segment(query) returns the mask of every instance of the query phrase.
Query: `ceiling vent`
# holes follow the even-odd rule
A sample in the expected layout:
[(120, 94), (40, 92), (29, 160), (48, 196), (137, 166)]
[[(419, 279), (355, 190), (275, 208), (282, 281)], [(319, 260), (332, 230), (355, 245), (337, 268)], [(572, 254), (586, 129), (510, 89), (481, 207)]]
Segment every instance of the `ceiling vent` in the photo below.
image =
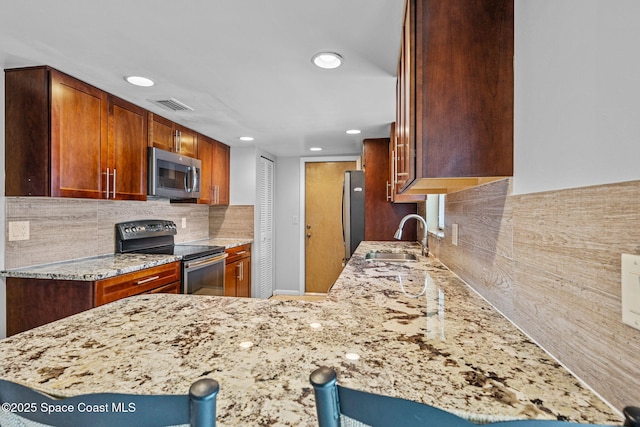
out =
[(173, 111), (194, 111), (194, 109), (183, 103), (179, 101), (174, 98), (168, 98), (170, 99), (158, 100), (154, 100), (153, 102)]

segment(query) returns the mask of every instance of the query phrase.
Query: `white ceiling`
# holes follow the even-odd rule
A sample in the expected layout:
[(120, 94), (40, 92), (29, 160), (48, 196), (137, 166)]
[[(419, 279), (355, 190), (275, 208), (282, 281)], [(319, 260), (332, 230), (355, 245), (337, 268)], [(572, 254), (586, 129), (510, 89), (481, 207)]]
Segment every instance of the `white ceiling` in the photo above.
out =
[[(247, 135), (254, 137), (256, 146), (278, 156), (312, 155), (308, 150), (312, 146), (324, 147), (321, 156), (360, 153), (362, 138), (388, 136), (389, 125), (395, 118), (395, 84), (404, 0), (195, 0), (179, 1), (157, 0), (14, 0), (0, 5), (0, 65), (5, 68), (39, 65), (48, 65), (232, 146), (242, 144), (237, 138)], [(323, 70), (312, 65), (311, 56), (323, 50), (336, 51), (344, 57), (344, 65), (337, 70)], [(195, 109), (191, 112), (172, 112), (149, 101), (173, 97)], [(153, 88), (133, 87), (123, 80), (125, 75), (144, 75), (156, 81)], [(353, 128), (362, 129), (362, 135), (350, 136), (344, 132)]]

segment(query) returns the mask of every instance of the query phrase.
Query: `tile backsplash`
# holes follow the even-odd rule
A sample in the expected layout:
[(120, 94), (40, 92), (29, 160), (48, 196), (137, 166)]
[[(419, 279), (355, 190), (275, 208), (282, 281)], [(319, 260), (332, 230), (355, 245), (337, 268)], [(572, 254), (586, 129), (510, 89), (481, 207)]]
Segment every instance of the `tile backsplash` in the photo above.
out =
[(211, 206), (209, 213), (209, 235), (212, 236), (227, 238), (233, 238), (237, 237), (254, 239), (254, 205), (232, 205), (230, 206)]
[[(640, 389), (636, 384), (640, 374), (640, 332), (621, 322), (621, 253), (640, 254), (640, 181), (522, 195), (511, 195), (511, 180), (503, 180), (446, 196), (446, 226), (444, 239), (431, 238), (429, 244), (433, 254), (588, 385), (620, 411), (624, 406), (640, 404)], [(453, 245), (451, 239), (452, 224), (458, 224), (458, 245)]]
[[(115, 223), (143, 219), (161, 219), (174, 221), (178, 226), (178, 234), (174, 237), (177, 244), (209, 237), (209, 205), (173, 204), (163, 199), (144, 201), (117, 201), (37, 197), (5, 197), (6, 208), (5, 235), (5, 268), (9, 269), (27, 266), (114, 253), (115, 247)], [(21, 241), (8, 241), (8, 223), (14, 221), (29, 221), (30, 239)], [(181, 228), (182, 218), (186, 218), (187, 228)]]

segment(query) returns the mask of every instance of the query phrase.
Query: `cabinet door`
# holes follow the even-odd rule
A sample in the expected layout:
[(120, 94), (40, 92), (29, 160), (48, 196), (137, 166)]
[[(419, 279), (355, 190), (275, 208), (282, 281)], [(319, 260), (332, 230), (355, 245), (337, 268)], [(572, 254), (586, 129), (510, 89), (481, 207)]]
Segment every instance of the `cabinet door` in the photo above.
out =
[(66, 197), (101, 198), (106, 195), (106, 169), (107, 165), (106, 152), (108, 106), (106, 93), (100, 90), (54, 70), (51, 70), (51, 196)]
[(395, 132), (397, 137), (392, 138), (394, 157), (394, 169), (395, 194), (399, 193), (408, 187), (416, 178), (416, 116), (417, 112), (415, 100), (416, 86), (415, 47), (415, 0), (409, 0), (406, 4), (401, 43), (400, 55), (398, 68), (396, 118)]
[(202, 162), (201, 198), (197, 202), (216, 205), (229, 205), (229, 177), (230, 147), (208, 137), (202, 135), (198, 135), (198, 157)]
[(109, 105), (108, 152), (109, 158), (108, 163), (111, 171), (110, 194), (108, 198), (135, 200), (146, 200), (147, 180), (147, 156), (146, 152), (147, 116), (146, 110), (115, 97), (109, 96)]
[(198, 201), (198, 203), (207, 204), (214, 204), (214, 189), (212, 183), (213, 171), (214, 145), (214, 141), (209, 138), (200, 135), (198, 147), (198, 159), (201, 160), (201, 197)]
[(198, 140), (197, 133), (189, 129), (177, 124), (174, 124), (174, 136), (176, 139), (175, 145), (177, 153), (190, 157), (195, 158), (197, 157), (198, 149)]
[[(407, 203), (397, 204), (388, 202), (387, 171), (389, 167), (389, 139), (384, 138), (364, 139), (363, 144), (363, 162), (365, 173), (365, 240), (371, 240), (388, 241), (392, 240), (399, 223), (406, 214), (417, 213), (417, 205), (413, 203)], [(411, 221), (406, 224), (401, 240), (416, 241), (416, 221)]]
[(226, 264), (225, 269), (225, 277), (224, 292), (224, 296), (236, 296), (237, 288), (237, 284), (239, 272), (239, 267), (240, 261), (230, 263)]
[(165, 118), (149, 112), (149, 135), (148, 139), (149, 141), (148, 145), (154, 147), (162, 149), (166, 151), (175, 151), (174, 139), (173, 122)]
[(229, 205), (230, 192), (229, 190), (230, 182), (229, 178), (230, 172), (230, 147), (222, 143), (216, 141), (214, 145), (213, 169), (212, 186), (213, 184), (215, 194), (214, 203), (218, 205)]
[(5, 196), (50, 196), (51, 187), (50, 182), (50, 111), (49, 94), (50, 82), (48, 69), (44, 67), (33, 67), (35, 68), (5, 70), (5, 163)]
[(251, 291), (250, 287), (251, 281), (251, 257), (247, 257), (239, 261), (240, 267), (239, 278), (237, 282), (236, 289), (236, 297), (251, 297)]

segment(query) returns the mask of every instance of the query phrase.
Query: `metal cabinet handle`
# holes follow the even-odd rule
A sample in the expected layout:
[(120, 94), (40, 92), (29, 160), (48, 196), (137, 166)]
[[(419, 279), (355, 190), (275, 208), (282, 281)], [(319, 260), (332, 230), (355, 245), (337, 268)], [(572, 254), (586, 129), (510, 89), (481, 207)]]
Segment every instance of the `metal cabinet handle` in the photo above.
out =
[(109, 184), (109, 180), (110, 172), (109, 174), (110, 169), (108, 168), (106, 168), (106, 174), (105, 172), (106, 178), (106, 197), (108, 200), (109, 196), (110, 189)]
[(115, 200), (116, 196), (116, 170), (114, 167), (113, 174), (113, 197)]
[(156, 280), (160, 278), (160, 276), (154, 276), (147, 278), (139, 281), (138, 280), (137, 285), (139, 285)]
[(177, 130), (176, 129), (174, 136), (174, 148), (177, 153), (180, 153), (181, 151), (181, 131)]

